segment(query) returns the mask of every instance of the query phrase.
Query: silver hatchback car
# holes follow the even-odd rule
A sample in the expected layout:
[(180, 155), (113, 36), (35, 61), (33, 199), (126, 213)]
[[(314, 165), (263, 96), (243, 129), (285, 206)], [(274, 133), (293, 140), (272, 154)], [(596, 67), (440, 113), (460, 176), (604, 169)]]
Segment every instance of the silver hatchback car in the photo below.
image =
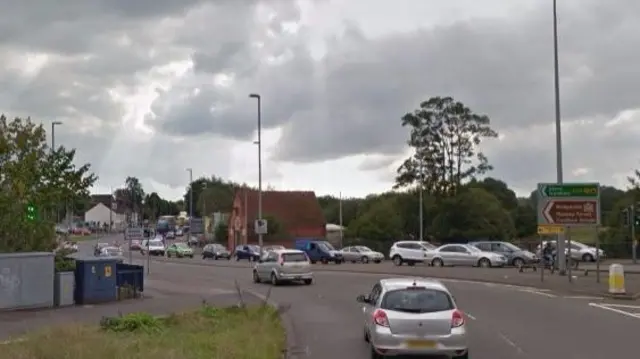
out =
[(418, 356), (435, 355), (458, 359), (468, 359), (469, 355), (465, 316), (458, 308), (453, 297), (447, 288), (439, 281), (422, 278), (396, 278), (380, 280), (374, 285), (370, 294), (358, 296), (357, 301), (363, 303), (364, 325), (364, 340), (370, 344), (372, 359), (378, 359), (390, 356)]

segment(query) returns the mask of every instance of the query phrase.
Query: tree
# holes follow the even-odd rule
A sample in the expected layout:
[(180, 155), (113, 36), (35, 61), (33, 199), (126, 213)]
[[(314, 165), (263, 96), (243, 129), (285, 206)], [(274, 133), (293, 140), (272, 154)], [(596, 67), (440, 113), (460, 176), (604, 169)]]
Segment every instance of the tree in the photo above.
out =
[(481, 188), (471, 188), (456, 196), (449, 198), (442, 202), (442, 207), (439, 214), (434, 219), (430, 231), (437, 237), (443, 239), (464, 239), (468, 240), (479, 239), (511, 240), (515, 232), (514, 224), (509, 214), (501, 205), (500, 201), (492, 194)]
[[(56, 211), (61, 203), (77, 201), (89, 195), (89, 189), (98, 178), (90, 171), (90, 165), (75, 166), (75, 151), (60, 147), (52, 151), (47, 145), (46, 133), (42, 125), (36, 125), (29, 119), (16, 118), (10, 122), (3, 114), (0, 118), (0, 191), (0, 252), (29, 251), (49, 251), (56, 245), (55, 241), (54, 224), (56, 220)], [(26, 215), (26, 207), (31, 207), (37, 214), (29, 219)]]
[(490, 119), (484, 115), (477, 115), (462, 103), (456, 101), (450, 97), (434, 97), (421, 103), (420, 108), (411, 113), (405, 114), (402, 118), (402, 127), (410, 127), (410, 136), (408, 143), (413, 150), (413, 155), (409, 158), (398, 168), (395, 188), (401, 188), (417, 184), (421, 185), (426, 192), (438, 198), (444, 197), (455, 196), (463, 183), (483, 174), (492, 169), (483, 153), (477, 150), (483, 139), (497, 137), (498, 133), (490, 128)]
[(214, 231), (214, 240), (219, 243), (226, 240), (228, 236), (228, 224), (226, 223), (219, 223), (216, 227)]
[(267, 222), (267, 233), (265, 236), (265, 240), (270, 240), (283, 239), (282, 236), (286, 235), (286, 230), (280, 221), (274, 216), (266, 213), (263, 217)]
[(192, 187), (193, 189), (193, 206), (194, 216), (201, 217), (205, 208), (208, 214), (216, 212), (226, 212), (232, 207), (235, 191), (239, 186), (238, 184), (230, 181), (225, 181), (221, 178), (214, 176), (210, 178), (201, 177), (195, 180), (186, 190), (184, 197), (184, 203), (185, 209), (188, 213), (190, 209), (190, 197)]
[(396, 200), (390, 196), (374, 203), (368, 208), (366, 212), (362, 213), (358, 218), (351, 222), (348, 228), (348, 233), (352, 236), (369, 240), (380, 241), (379, 242), (397, 239), (402, 233), (402, 221), (398, 213), (395, 209)]

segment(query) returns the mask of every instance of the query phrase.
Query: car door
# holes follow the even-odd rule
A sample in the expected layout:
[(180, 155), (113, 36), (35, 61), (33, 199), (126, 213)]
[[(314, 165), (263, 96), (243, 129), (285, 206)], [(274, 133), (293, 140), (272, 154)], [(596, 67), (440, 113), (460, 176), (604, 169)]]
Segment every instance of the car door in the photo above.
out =
[(363, 311), (365, 326), (368, 332), (371, 332), (373, 323), (372, 321), (373, 313), (376, 309), (376, 305), (378, 301), (382, 291), (381, 285), (377, 282), (373, 287), (367, 298), (368, 302), (363, 304)]
[(173, 254), (177, 254), (177, 248), (175, 244), (172, 244), (167, 250), (168, 255), (169, 253), (173, 255)]
[(477, 262), (476, 255), (469, 250), (469, 249), (459, 245), (454, 245), (455, 254), (457, 259), (458, 265), (471, 266), (475, 265)]
[(513, 260), (515, 253), (509, 248), (504, 245), (500, 242), (492, 242), (491, 245), (491, 252), (497, 253), (507, 258), (509, 264)]
[(408, 259), (415, 261), (423, 261), (425, 257), (423, 247), (421, 246), (417, 243), (405, 243), (404, 248), (405, 248), (406, 256), (405, 258)]
[(269, 278), (269, 275), (270, 277), (272, 271), (277, 263), (278, 257), (278, 253), (273, 252), (269, 252), (264, 258), (263, 263), (258, 263), (260, 264), (262, 269), (261, 272), (261, 277), (265, 278)]
[(447, 245), (440, 247), (437, 252), (438, 252), (438, 256), (441, 258), (445, 265), (457, 265), (459, 260), (460, 259), (456, 256), (455, 247), (456, 246), (450, 245)]
[(353, 257), (353, 252), (352, 254), (353, 247), (344, 247), (341, 252), (345, 261), (351, 261)]

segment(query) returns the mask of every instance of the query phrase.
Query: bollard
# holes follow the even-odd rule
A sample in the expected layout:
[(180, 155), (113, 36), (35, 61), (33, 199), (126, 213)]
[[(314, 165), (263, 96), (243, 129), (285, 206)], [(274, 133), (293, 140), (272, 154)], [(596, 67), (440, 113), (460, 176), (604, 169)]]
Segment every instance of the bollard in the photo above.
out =
[(609, 266), (609, 294), (626, 294), (625, 288), (624, 277), (624, 267), (620, 264), (614, 263)]

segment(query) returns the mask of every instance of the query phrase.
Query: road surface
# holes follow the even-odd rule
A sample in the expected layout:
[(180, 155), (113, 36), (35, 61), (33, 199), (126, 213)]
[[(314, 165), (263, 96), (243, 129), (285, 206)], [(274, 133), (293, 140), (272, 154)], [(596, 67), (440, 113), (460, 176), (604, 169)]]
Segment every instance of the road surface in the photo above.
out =
[[(550, 291), (494, 284), (445, 280), (468, 318), (471, 358), (516, 358), (529, 359), (550, 358), (601, 359), (607, 357), (637, 357), (637, 346), (633, 340), (640, 328), (640, 306), (625, 302), (626, 308), (617, 302), (607, 302), (596, 297), (564, 295)], [(332, 357), (360, 359), (369, 358), (369, 353), (362, 334), (361, 304), (355, 302), (356, 295), (368, 293), (375, 281), (388, 275), (358, 273), (320, 272), (316, 274), (316, 282), (310, 286), (293, 285), (273, 287), (269, 285), (252, 283), (250, 269), (215, 266), (196, 266), (187, 264), (190, 260), (183, 262), (151, 261), (149, 281), (151, 285), (173, 287), (177, 291), (211, 291), (218, 287), (228, 287), (235, 281), (242, 289), (260, 293), (288, 307), (294, 321), (300, 358), (322, 359)]]

